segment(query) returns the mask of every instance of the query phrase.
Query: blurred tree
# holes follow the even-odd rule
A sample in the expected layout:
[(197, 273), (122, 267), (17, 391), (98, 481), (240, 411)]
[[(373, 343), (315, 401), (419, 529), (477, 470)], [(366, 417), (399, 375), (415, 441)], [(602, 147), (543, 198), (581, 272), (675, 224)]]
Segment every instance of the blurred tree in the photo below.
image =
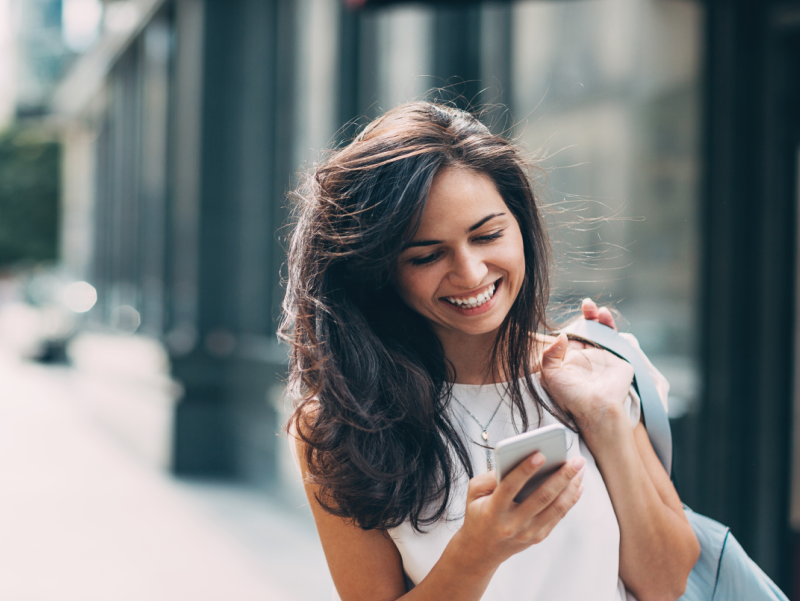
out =
[(58, 230), (59, 145), (38, 129), (29, 127), (13, 127), (0, 135), (0, 267), (19, 263), (51, 261), (56, 259)]

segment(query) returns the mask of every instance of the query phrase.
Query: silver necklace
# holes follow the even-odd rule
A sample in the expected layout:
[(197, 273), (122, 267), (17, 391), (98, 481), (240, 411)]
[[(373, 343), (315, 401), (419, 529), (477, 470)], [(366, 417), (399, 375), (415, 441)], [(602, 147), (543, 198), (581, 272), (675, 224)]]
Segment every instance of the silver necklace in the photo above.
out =
[[(488, 443), (490, 436), (488, 432), (488, 428), (498, 411), (504, 400), (502, 397), (486, 425), (484, 427), (477, 418), (468, 410), (469, 409), (454, 396), (453, 398), (467, 413), (478, 425), (482, 430), (481, 437), (484, 442)], [(473, 440), (472, 442), (485, 449), (487, 465), (487, 471), (491, 471), (494, 467), (492, 459), (492, 453), (493, 447), (484, 444), (476, 443)]]

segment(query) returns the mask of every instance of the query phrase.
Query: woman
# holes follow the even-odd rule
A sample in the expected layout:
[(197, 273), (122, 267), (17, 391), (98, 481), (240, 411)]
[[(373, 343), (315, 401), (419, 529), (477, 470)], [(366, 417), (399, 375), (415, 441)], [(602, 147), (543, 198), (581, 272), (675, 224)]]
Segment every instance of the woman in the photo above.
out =
[[(520, 152), (464, 111), (419, 101), (393, 109), (369, 125), (353, 142), (327, 156), (300, 190), (289, 254), (289, 275), (282, 334), (292, 345), (290, 387), (299, 400), (290, 424), (312, 510), (338, 595), (344, 600), (471, 600), (676, 599), (681, 595), (700, 549), (673, 487), (655, 455), (639, 417), (638, 399), (629, 393), (633, 371), (628, 364), (606, 352), (539, 334), (547, 325), (549, 251), (546, 233)], [(567, 463), (522, 504), (512, 499), (545, 459), (539, 453), (528, 459), (497, 484), (488, 449), (509, 435), (559, 421), (572, 429)], [(584, 316), (614, 326), (609, 312), (585, 301)]]

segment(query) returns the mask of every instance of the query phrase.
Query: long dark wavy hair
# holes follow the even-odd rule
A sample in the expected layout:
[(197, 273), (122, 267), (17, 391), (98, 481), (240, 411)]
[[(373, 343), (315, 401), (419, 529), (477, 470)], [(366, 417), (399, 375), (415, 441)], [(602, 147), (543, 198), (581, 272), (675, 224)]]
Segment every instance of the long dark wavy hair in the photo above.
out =
[(302, 440), (309, 479), (318, 487), (317, 500), (324, 509), (365, 529), (390, 529), (408, 520), (417, 531), (446, 516), (450, 493), (460, 468), (473, 477), (469, 452), (448, 411), (455, 372), (427, 321), (402, 302), (392, 285), (394, 269), (402, 249), (415, 235), (434, 175), (442, 168), (457, 167), (489, 176), (519, 224), (524, 243), (525, 275), (521, 290), (500, 329), (491, 354), (492, 365), (497, 365), (524, 431), (530, 426), (522, 395), (523, 384), (536, 403), (539, 421), (544, 409), (566, 424), (570, 418), (544, 402), (534, 385), (536, 333), (547, 326), (549, 242), (529, 177), (530, 167), (514, 144), (493, 133), (469, 112), (427, 102), (414, 102), (392, 109), (368, 125), (350, 144), (332, 152), (308, 174), (294, 195), (294, 225), (289, 244), (287, 293), (279, 336), (290, 344), (289, 392), (297, 401), (288, 428)]

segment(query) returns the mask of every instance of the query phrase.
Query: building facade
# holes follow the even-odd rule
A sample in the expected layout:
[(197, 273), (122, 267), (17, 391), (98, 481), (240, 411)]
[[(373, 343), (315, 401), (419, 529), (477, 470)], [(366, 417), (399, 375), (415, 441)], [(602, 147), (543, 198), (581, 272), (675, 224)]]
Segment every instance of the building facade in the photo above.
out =
[(553, 308), (567, 316), (587, 294), (616, 306), (673, 385), (671, 413), (676, 441), (676, 482), (686, 503), (731, 525), (744, 546), (784, 588), (789, 588), (795, 543), (790, 517), (800, 515), (800, 459), (793, 461), (795, 384), (796, 236), (800, 6), (796, 3), (666, 0), (371, 3), (355, 11), (336, 0), (129, 0), (129, 26), (107, 31), (62, 82), (53, 103), (64, 137), (63, 262), (75, 278), (92, 282), (99, 294), (85, 329), (123, 338), (133, 332), (166, 348), (170, 374), (183, 389), (166, 408), (171, 420), (167, 464), (178, 474), (227, 475), (270, 484), (279, 474), (283, 442), (277, 435), (286, 416), (281, 390), (286, 354), (274, 337), (284, 289), (281, 285), (288, 192), (325, 149), (346, 141), (366, 120), (401, 102), (433, 96), (477, 111), (492, 128), (516, 139), (540, 159), (540, 195), (546, 203), (558, 261)]

